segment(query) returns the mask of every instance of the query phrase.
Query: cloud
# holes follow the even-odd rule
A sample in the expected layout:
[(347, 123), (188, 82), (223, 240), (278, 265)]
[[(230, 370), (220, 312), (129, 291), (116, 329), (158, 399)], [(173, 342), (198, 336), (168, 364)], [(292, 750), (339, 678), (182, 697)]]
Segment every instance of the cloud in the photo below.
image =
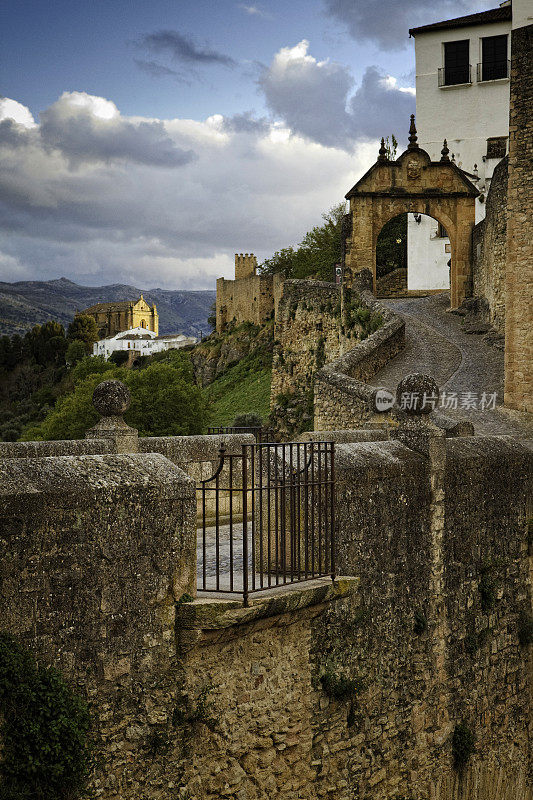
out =
[(239, 4), (238, 7), (247, 14), (251, 16), (258, 16), (267, 19), (272, 19), (272, 15), (268, 14), (258, 6), (254, 5)]
[(365, 0), (324, 0), (325, 9), (327, 14), (343, 24), (354, 39), (361, 42), (370, 41), (383, 50), (397, 50), (405, 48), (409, 42), (409, 29), (426, 24), (472, 13), (486, 6), (484, 0), (441, 0), (437, 8), (432, 4), (428, 4), (426, 0)]
[[(155, 120), (124, 116), (109, 99), (67, 93), (41, 114), (41, 124), (31, 129), (20, 128), (20, 123), (9, 121), (11, 128), (26, 132), (15, 147), (0, 142), (0, 280), (55, 278), (61, 275), (89, 285), (118, 282), (149, 288), (214, 288), (215, 277), (233, 275), (233, 253), (254, 251), (260, 261), (282, 247), (297, 243), (309, 228), (321, 222), (321, 213), (342, 199), (347, 190), (375, 159), (377, 142), (357, 145), (349, 154), (337, 148), (327, 147), (291, 131), (285, 123), (256, 119), (252, 113), (227, 118), (217, 114), (203, 121), (185, 119)], [(177, 169), (160, 169), (166, 157), (175, 165), (175, 151), (197, 154)]]
[(198, 46), (192, 38), (175, 30), (160, 30), (146, 35), (138, 42), (139, 46), (151, 52), (169, 54), (175, 61), (197, 66), (200, 65), (217, 64), (229, 67), (235, 67), (237, 62), (229, 56), (206, 47)]
[(37, 127), (35, 121), (29, 109), (20, 103), (12, 99), (5, 97), (0, 97), (0, 121), (9, 120), (29, 129)]
[(151, 60), (147, 60), (135, 58), (134, 63), (143, 71), (152, 77), (156, 78), (165, 77), (172, 77), (179, 80), (180, 82), (191, 83), (186, 78), (177, 71)]
[(171, 168), (182, 166), (195, 158), (192, 150), (178, 147), (169, 137), (160, 121), (131, 121), (123, 118), (113, 102), (81, 92), (66, 92), (41, 115), (40, 136), (45, 147), (59, 151), (67, 157), (71, 166), (76, 166), (83, 162), (104, 162), (127, 161), (154, 166)]
[(282, 48), (275, 56), (270, 66), (264, 70), (259, 80), (259, 84), (269, 108), (275, 117), (284, 121), (292, 131), (326, 146), (352, 149), (357, 140), (375, 138), (393, 133), (398, 136), (403, 129), (407, 130), (409, 116), (414, 110), (414, 90), (400, 88), (395, 78), (382, 73), (375, 67), (367, 67), (360, 85), (352, 96), (354, 80), (350, 71), (346, 66), (326, 60), (319, 61), (309, 54), (309, 41), (303, 40), (292, 48)]

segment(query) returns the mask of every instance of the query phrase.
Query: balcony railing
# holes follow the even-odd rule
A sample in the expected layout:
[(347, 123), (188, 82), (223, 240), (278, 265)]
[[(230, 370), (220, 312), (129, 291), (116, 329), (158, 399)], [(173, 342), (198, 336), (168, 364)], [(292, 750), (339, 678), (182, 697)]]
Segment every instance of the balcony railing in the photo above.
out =
[(510, 60), (501, 60), (503, 61), (485, 62), (477, 63), (477, 82), (484, 82), (501, 79), (509, 78), (510, 74)]
[(462, 65), (464, 66), (443, 67), (438, 69), (438, 86), (440, 87), (469, 84), (472, 83), (472, 69), (471, 65)]

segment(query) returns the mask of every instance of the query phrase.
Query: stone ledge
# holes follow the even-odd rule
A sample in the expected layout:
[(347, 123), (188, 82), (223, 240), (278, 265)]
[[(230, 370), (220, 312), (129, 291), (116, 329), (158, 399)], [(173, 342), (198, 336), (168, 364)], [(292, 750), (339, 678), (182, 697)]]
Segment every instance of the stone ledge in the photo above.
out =
[(344, 598), (357, 591), (359, 584), (359, 577), (337, 577), (334, 582), (329, 578), (324, 578), (279, 588), (273, 588), (261, 596), (251, 596), (249, 607), (244, 607), (241, 600), (198, 597), (191, 603), (178, 604), (176, 610), (176, 627), (182, 631), (215, 631), (255, 622), (270, 617), (278, 617), (282, 615), (318, 606)]

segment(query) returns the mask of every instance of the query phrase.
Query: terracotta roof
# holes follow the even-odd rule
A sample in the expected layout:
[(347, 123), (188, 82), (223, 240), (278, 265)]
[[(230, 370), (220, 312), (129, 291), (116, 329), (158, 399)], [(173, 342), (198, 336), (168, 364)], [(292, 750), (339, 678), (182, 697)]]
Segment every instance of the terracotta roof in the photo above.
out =
[(413, 28), (409, 30), (409, 35), (414, 36), (418, 34), (437, 30), (458, 28), (473, 25), (506, 21), (511, 21), (512, 17), (512, 9), (511, 5), (505, 6), (456, 18), (418, 27)]
[(139, 301), (119, 301), (115, 302), (99, 303), (87, 308), (80, 313), (86, 314), (87, 313), (91, 313), (109, 311), (124, 311), (135, 305)]

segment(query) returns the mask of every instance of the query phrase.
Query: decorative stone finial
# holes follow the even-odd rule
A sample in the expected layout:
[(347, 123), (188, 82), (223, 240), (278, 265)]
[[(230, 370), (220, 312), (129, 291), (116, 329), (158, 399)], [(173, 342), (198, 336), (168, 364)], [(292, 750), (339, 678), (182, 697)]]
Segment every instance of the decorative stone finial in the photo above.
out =
[(448, 162), (450, 161), (449, 156), (449, 149), (447, 145), (447, 140), (445, 139), (444, 138), (443, 147), (441, 151), (441, 161), (444, 162)]
[(94, 407), (102, 417), (117, 416), (122, 416), (129, 409), (131, 398), (129, 390), (121, 381), (112, 379), (104, 381), (97, 385), (93, 393), (92, 401)]
[(411, 120), (409, 131), (409, 139), (408, 150), (415, 150), (419, 149), (417, 141), (417, 133), (415, 123), (415, 116), (413, 113), (410, 118)]
[(129, 389), (119, 380), (106, 380), (97, 385), (93, 393), (92, 401), (94, 407), (102, 417), (98, 423), (84, 434), (86, 439), (94, 439), (109, 440), (113, 443), (114, 453), (130, 453), (138, 451), (138, 431), (127, 425), (122, 416), (129, 408), (131, 399)]
[(406, 376), (401, 380), (397, 387), (396, 394), (396, 400), (399, 408), (407, 414), (412, 415), (423, 415), (431, 413), (436, 407), (438, 403), (439, 392), (439, 388), (434, 378), (429, 375), (420, 373), (414, 373)]
[(381, 141), (381, 146), (379, 150), (379, 152), (378, 161), (382, 162), (388, 160), (388, 156), (384, 138), (382, 136)]

